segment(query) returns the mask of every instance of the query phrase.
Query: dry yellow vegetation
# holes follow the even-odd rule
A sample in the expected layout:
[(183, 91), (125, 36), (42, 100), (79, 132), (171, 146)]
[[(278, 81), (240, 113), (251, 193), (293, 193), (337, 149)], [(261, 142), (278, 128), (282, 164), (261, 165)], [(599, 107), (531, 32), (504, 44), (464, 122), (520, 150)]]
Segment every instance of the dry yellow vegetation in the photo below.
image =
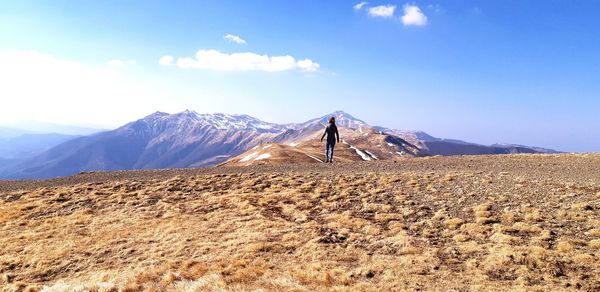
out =
[[(575, 173), (559, 173), (539, 171), (539, 164), (552, 160), (558, 172), (563, 168), (572, 168), (569, 156), (516, 156), (505, 156), (506, 164), (488, 161), (500, 157), (415, 159), (399, 163), (334, 165), (286, 168), (247, 168), (151, 175), (101, 174), (105, 179), (92, 179), (93, 173), (68, 183), (37, 183), (0, 192), (0, 286), (7, 291), (132, 291), (281, 290), (303, 291), (356, 290), (374, 291), (391, 290), (478, 290), (482, 291), (529, 290), (600, 290), (600, 186), (592, 179), (579, 179)], [(578, 157), (579, 161), (597, 162), (598, 156)]]

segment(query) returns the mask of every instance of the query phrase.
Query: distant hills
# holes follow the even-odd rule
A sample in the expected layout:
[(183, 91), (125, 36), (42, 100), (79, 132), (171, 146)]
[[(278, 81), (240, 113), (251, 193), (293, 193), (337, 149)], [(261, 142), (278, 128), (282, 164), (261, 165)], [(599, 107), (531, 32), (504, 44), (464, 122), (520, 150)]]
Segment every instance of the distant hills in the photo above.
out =
[(22, 159), (34, 156), (42, 152), (69, 140), (82, 136), (100, 132), (105, 130), (90, 128), (32, 121), (22, 121), (24, 122), (13, 123), (8, 126), (0, 127), (0, 158), (13, 160), (16, 159)]
[[(482, 145), (460, 141), (440, 139), (418, 131), (404, 131), (371, 126), (347, 113), (339, 111), (301, 123), (285, 124), (268, 123), (247, 115), (201, 114), (187, 110), (176, 114), (157, 112), (113, 130), (70, 139), (31, 157), (18, 160), (0, 160), (0, 178), (7, 179), (42, 178), (71, 175), (84, 171), (200, 167), (219, 165), (247, 165), (255, 163), (287, 163), (319, 161), (323, 159), (323, 146), (318, 140), (329, 117), (335, 116), (343, 142), (336, 148), (338, 161), (372, 160), (435, 155), (463, 155), (521, 153), (551, 153), (557, 151), (540, 148), (515, 145)], [(258, 148), (265, 150), (272, 146), (273, 154), (267, 151), (251, 156)]]
[(30, 132), (19, 129), (8, 127), (0, 127), (0, 139), (7, 139), (17, 137), (17, 136), (30, 133)]
[(22, 134), (10, 138), (0, 139), (0, 157), (8, 159), (19, 159), (34, 156), (42, 152), (62, 143), (80, 136), (60, 134), (50, 133), (48, 134)]
[(0, 138), (10, 138), (2, 133), (11, 133), (13, 137), (25, 134), (58, 134), (76, 136), (83, 136), (105, 131), (105, 129), (58, 124), (43, 122), (28, 120), (30, 121), (23, 121), (11, 123), (4, 127), (0, 127)]

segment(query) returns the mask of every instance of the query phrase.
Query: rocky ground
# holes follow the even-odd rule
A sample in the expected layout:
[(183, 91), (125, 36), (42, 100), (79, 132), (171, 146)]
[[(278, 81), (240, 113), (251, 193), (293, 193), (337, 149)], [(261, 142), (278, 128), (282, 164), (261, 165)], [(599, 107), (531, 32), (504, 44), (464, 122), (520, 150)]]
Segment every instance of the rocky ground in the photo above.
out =
[(271, 290), (540, 290), (600, 290), (600, 154), (561, 154), (557, 155), (516, 155), (413, 158), (387, 162), (286, 165), (89, 173), (46, 181), (0, 181), (0, 286), (4, 290), (90, 291)]

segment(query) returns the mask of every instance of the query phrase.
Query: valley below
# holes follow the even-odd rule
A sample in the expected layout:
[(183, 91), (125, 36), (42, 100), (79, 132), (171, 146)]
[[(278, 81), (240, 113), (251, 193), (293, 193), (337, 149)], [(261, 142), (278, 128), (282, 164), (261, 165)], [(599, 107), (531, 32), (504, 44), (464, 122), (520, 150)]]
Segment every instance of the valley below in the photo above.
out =
[(262, 289), (270, 291), (388, 291), (392, 290), (501, 291), (600, 290), (600, 154), (508, 154), (504, 155), (403, 157), (378, 161), (340, 161), (333, 164), (306, 162), (180, 169), (92, 172), (46, 180), (0, 181), (0, 291), (246, 291)]

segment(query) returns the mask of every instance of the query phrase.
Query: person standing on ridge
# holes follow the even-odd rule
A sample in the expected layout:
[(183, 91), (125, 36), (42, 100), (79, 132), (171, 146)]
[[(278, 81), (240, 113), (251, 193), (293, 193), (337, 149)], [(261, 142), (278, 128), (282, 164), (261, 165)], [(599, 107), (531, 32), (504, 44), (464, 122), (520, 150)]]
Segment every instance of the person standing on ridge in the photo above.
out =
[(337, 127), (335, 124), (335, 119), (336, 118), (332, 117), (329, 120), (329, 125), (327, 126), (323, 135), (321, 138), (321, 142), (323, 142), (323, 138), (327, 135), (326, 146), (326, 150), (325, 154), (326, 158), (325, 163), (332, 162), (333, 162), (333, 154), (334, 148), (336, 141), (339, 142), (339, 135)]

